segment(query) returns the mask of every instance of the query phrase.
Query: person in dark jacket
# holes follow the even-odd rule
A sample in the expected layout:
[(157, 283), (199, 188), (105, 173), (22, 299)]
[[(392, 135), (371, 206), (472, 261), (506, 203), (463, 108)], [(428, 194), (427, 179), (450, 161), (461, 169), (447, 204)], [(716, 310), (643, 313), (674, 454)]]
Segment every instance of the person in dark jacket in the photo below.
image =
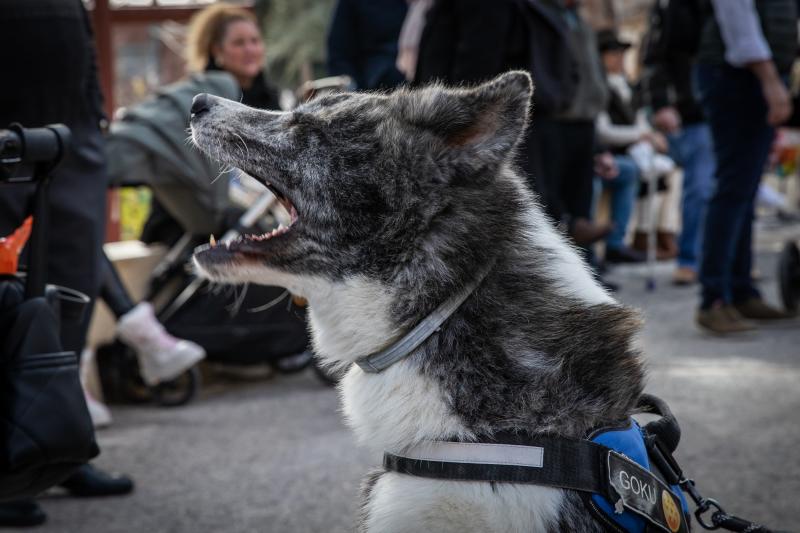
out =
[(367, 90), (393, 88), (405, 82), (405, 76), (395, 67), (398, 53), (398, 41), (407, 10), (406, 0), (338, 0), (335, 9), (328, 37), (328, 48), (327, 67), (329, 76), (347, 75), (353, 80), (354, 89)]
[(577, 14), (577, 3), (573, 0), (504, 0), (497, 2), (474, 0), (437, 0), (429, 12), (421, 40), (415, 81), (420, 84), (437, 81), (454, 84), (484, 81), (510, 69), (531, 70), (536, 86), (533, 98), (533, 116), (519, 152), (519, 162), (528, 177), (531, 188), (537, 192), (547, 211), (557, 223), (565, 222), (569, 233), (578, 244), (587, 245), (598, 240), (608, 233), (609, 227), (596, 225), (590, 221), (593, 169), (593, 123), (596, 112), (604, 107), (605, 92), (593, 35)]
[[(39, 127), (58, 122), (66, 124), (72, 131), (72, 139), (63, 162), (54, 170), (50, 194), (47, 281), (81, 291), (94, 302), (100, 287), (101, 248), (105, 234), (105, 205), (107, 182), (103, 139), (100, 127), (103, 116), (90, 23), (81, 0), (1, 0), (0, 5), (0, 62), (3, 66), (3, 82), (0, 86), (0, 128), (17, 121), (27, 127)], [(110, 476), (87, 464), (63, 484), (75, 496), (89, 496), (128, 493), (133, 487), (130, 478)], [(32, 192), (29, 187), (0, 187), (0, 235), (8, 234), (24, 220)], [(45, 514), (34, 501), (0, 504), (0, 525), (33, 525), (45, 521)], [(91, 309), (83, 324), (62, 330), (63, 349), (80, 354), (84, 347)]]
[(768, 320), (785, 318), (785, 313), (765, 303), (755, 285), (752, 275), (752, 232), (755, 198), (777, 127), (792, 115), (792, 103), (784, 80), (796, 58), (798, 45), (796, 0), (712, 0), (714, 16), (709, 16), (702, 32), (695, 74), (700, 101), (711, 128), (716, 158), (716, 186), (707, 208), (700, 273), (702, 296), (695, 322), (702, 328), (716, 334), (727, 334), (747, 331), (755, 328), (747, 319)]

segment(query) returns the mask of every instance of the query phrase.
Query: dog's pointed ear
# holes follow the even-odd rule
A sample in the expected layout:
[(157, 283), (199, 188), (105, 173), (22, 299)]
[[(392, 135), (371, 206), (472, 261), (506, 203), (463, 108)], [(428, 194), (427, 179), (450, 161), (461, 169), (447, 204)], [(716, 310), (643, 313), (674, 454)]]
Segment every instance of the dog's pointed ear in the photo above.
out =
[(412, 125), (432, 132), (442, 142), (436, 143), (445, 157), (474, 167), (501, 163), (512, 152), (526, 128), (533, 87), (530, 75), (524, 71), (512, 71), (501, 75), (488, 82), (473, 88), (461, 89), (450, 89), (435, 85), (418, 90), (400, 94), (399, 105), (402, 118)]

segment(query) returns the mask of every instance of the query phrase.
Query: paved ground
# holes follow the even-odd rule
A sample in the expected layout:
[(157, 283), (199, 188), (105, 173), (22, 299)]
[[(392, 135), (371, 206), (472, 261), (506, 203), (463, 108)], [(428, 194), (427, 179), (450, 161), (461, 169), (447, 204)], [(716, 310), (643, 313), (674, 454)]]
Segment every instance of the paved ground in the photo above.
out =
[[(42, 499), (51, 521), (39, 531), (66, 533), (166, 532), (170, 533), (241, 532), (339, 532), (351, 530), (360, 475), (380, 460), (357, 448), (341, 422), (335, 394), (309, 373), (254, 383), (209, 387), (194, 404), (175, 410), (140, 407), (115, 408), (115, 426), (99, 433), (103, 453), (97, 464), (134, 474), (138, 485), (135, 495), (119, 499), (76, 501), (54, 493)], [(783, 324), (741, 339), (723, 340), (701, 335), (691, 326), (696, 289), (678, 289), (667, 285), (671, 267), (663, 264), (658, 270), (659, 287), (655, 293), (645, 293), (641, 269), (614, 272), (613, 277), (625, 286), (618, 297), (644, 310), (647, 322), (642, 338), (651, 369), (648, 390), (667, 398), (685, 430), (679, 457), (686, 471), (696, 478), (702, 491), (719, 499), (730, 510), (763, 521), (777, 529), (797, 529), (797, 504), (800, 488), (800, 321)], [(777, 238), (762, 242), (758, 265), (765, 278), (763, 284), (769, 299), (776, 300), (774, 272)], [(800, 237), (800, 227), (782, 233)]]

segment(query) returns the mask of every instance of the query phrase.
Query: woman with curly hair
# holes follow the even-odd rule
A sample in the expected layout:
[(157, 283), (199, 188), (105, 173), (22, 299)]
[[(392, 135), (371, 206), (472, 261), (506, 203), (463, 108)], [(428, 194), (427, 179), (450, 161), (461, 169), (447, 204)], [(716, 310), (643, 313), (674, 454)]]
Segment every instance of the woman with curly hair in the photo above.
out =
[(245, 8), (225, 3), (217, 3), (202, 10), (192, 18), (189, 28), (187, 50), (188, 69), (193, 72), (226, 71), (234, 77), (242, 91), (242, 102), (253, 107), (279, 109), (278, 91), (266, 80), (263, 70), (265, 47), (254, 15)]

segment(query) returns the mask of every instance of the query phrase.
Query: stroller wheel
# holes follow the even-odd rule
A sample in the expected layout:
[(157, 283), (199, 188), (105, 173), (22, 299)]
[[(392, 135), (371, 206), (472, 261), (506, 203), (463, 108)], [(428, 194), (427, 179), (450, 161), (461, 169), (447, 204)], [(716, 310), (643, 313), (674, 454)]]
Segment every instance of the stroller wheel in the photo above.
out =
[(335, 386), (340, 381), (344, 374), (344, 371), (337, 371), (323, 365), (314, 357), (312, 368), (319, 379), (325, 384), (331, 386)]
[(104, 399), (109, 403), (126, 404), (137, 404), (148, 403), (153, 399), (150, 390), (144, 383), (139, 373), (137, 358), (133, 350), (118, 340), (108, 344), (97, 347), (96, 360)]
[(779, 261), (778, 272), (780, 290), (783, 303), (786, 310), (790, 312), (796, 312), (800, 301), (800, 251), (795, 243), (790, 241), (786, 243), (781, 253)]
[(191, 401), (197, 394), (199, 390), (201, 382), (201, 374), (198, 366), (194, 366), (171, 381), (160, 383), (151, 389), (153, 400), (157, 405), (164, 407), (176, 407), (184, 405)]

